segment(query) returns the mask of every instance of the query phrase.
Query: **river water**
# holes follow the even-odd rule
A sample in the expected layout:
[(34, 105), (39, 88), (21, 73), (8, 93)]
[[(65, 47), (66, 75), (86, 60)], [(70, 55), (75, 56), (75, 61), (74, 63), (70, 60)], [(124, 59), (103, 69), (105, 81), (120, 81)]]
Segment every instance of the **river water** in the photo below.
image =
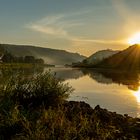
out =
[[(116, 112), (122, 114), (127, 114), (134, 117), (140, 117), (140, 82), (139, 72), (109, 71), (105, 70), (85, 69), (80, 69), (66, 68), (61, 67), (57, 68), (51, 68), (51, 73), (56, 73), (56, 77), (61, 79), (66, 83), (67, 83), (75, 89), (68, 100), (80, 101), (84, 101), (94, 108), (96, 105), (100, 105), (103, 108), (105, 108), (111, 111)], [(44, 69), (47, 70), (49, 69)]]
[[(115, 71), (88, 69), (81, 69), (65, 68), (61, 66), (60, 67), (56, 67), (41, 69), (28, 69), (24, 70), (21, 74), (28, 77), (35, 75), (38, 73), (41, 73), (51, 69), (51, 73), (56, 73), (56, 77), (60, 79), (64, 82), (67, 83), (75, 89), (73, 93), (70, 96), (68, 100), (79, 101), (84, 101), (94, 108), (96, 105), (100, 105), (102, 108), (106, 108), (110, 111), (116, 112), (120, 114), (127, 114), (134, 117), (140, 117), (140, 72), (131, 72), (119, 71)], [(0, 70), (0, 84), (1, 84), (5, 83), (3, 82), (9, 79), (9, 75), (13, 75), (19, 72), (19, 70), (7, 70), (4, 69)]]

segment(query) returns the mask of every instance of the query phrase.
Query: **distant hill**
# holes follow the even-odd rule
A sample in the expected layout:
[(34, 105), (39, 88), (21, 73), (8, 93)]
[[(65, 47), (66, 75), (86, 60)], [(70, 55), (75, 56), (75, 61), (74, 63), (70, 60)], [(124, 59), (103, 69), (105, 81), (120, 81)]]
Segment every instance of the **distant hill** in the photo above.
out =
[(46, 63), (58, 65), (71, 64), (72, 62), (76, 62), (81, 61), (87, 57), (81, 55), (77, 53), (73, 53), (65, 51), (66, 50), (61, 50), (46, 48), (33, 46), (27, 45), (16, 45), (4, 44), (0, 44), (0, 48), (3, 48), (13, 55), (18, 57), (21, 56), (33, 56), (37, 58), (43, 58)]
[(93, 54), (89, 57), (83, 60), (82, 62), (75, 63), (74, 62), (72, 66), (75, 67), (88, 67), (86, 68), (90, 67), (94, 67), (92, 66), (96, 65), (105, 59), (119, 52), (120, 51), (116, 51), (109, 49), (105, 50), (97, 51), (97, 52)]
[(120, 51), (116, 51), (108, 49), (106, 50), (102, 50), (95, 53), (91, 55), (91, 56), (86, 59), (85, 60), (87, 64), (96, 64), (100, 62), (104, 59), (109, 57), (119, 52)]
[(136, 70), (138, 69), (139, 71), (140, 67), (140, 45), (134, 44), (136, 45), (133, 45), (126, 49), (104, 60), (95, 66), (95, 67), (106, 68), (116, 68), (130, 70)]

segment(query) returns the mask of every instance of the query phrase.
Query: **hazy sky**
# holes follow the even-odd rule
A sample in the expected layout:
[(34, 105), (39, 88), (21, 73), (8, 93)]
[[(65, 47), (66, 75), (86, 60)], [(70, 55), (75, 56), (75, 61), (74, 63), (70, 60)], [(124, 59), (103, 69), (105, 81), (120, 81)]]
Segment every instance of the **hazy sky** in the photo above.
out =
[(0, 43), (24, 44), (37, 45), (44, 47), (69, 50), (69, 51), (78, 52), (85, 55), (89, 55), (98, 50), (109, 48), (114, 49), (122, 49), (128, 46), (127, 41), (129, 37), (135, 33), (140, 31), (140, 0), (0, 0)]

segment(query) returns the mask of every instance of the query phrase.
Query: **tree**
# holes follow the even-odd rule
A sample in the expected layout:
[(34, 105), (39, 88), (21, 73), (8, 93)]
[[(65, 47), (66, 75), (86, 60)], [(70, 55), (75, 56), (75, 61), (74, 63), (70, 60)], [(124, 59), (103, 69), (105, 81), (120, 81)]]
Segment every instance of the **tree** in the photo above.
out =
[(24, 60), (26, 64), (27, 63), (35, 63), (35, 57), (33, 56), (25, 56)]
[(9, 63), (10, 62), (14, 62), (15, 59), (14, 56), (6, 51), (3, 57), (2, 56), (2, 61), (5, 62)]
[(5, 51), (3, 46), (2, 45), (1, 43), (0, 45), (0, 56), (2, 56), (3, 55)]
[(40, 58), (41, 59), (36, 59), (35, 62), (39, 64), (44, 64), (44, 60)]
[(88, 62), (85, 58), (83, 61), (83, 64), (87, 64)]

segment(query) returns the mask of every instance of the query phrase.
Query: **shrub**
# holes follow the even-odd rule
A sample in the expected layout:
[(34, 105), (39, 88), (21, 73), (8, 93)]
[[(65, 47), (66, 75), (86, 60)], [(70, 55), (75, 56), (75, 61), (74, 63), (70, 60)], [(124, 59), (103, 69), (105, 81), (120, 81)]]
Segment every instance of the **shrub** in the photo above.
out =
[(49, 108), (49, 106), (53, 106), (55, 107), (62, 103), (69, 95), (72, 91), (73, 89), (67, 84), (62, 83), (60, 80), (56, 79), (54, 75), (51, 75), (49, 71), (45, 73), (37, 75), (29, 78), (22, 77), (21, 75), (17, 75), (10, 78), (8, 82), (4, 85), (0, 86), (0, 138), (2, 137), (6, 138), (22, 132), (23, 131), (25, 127), (23, 122), (27, 122), (31, 120), (32, 124), (39, 118), (42, 113), (42, 107), (45, 108)]

